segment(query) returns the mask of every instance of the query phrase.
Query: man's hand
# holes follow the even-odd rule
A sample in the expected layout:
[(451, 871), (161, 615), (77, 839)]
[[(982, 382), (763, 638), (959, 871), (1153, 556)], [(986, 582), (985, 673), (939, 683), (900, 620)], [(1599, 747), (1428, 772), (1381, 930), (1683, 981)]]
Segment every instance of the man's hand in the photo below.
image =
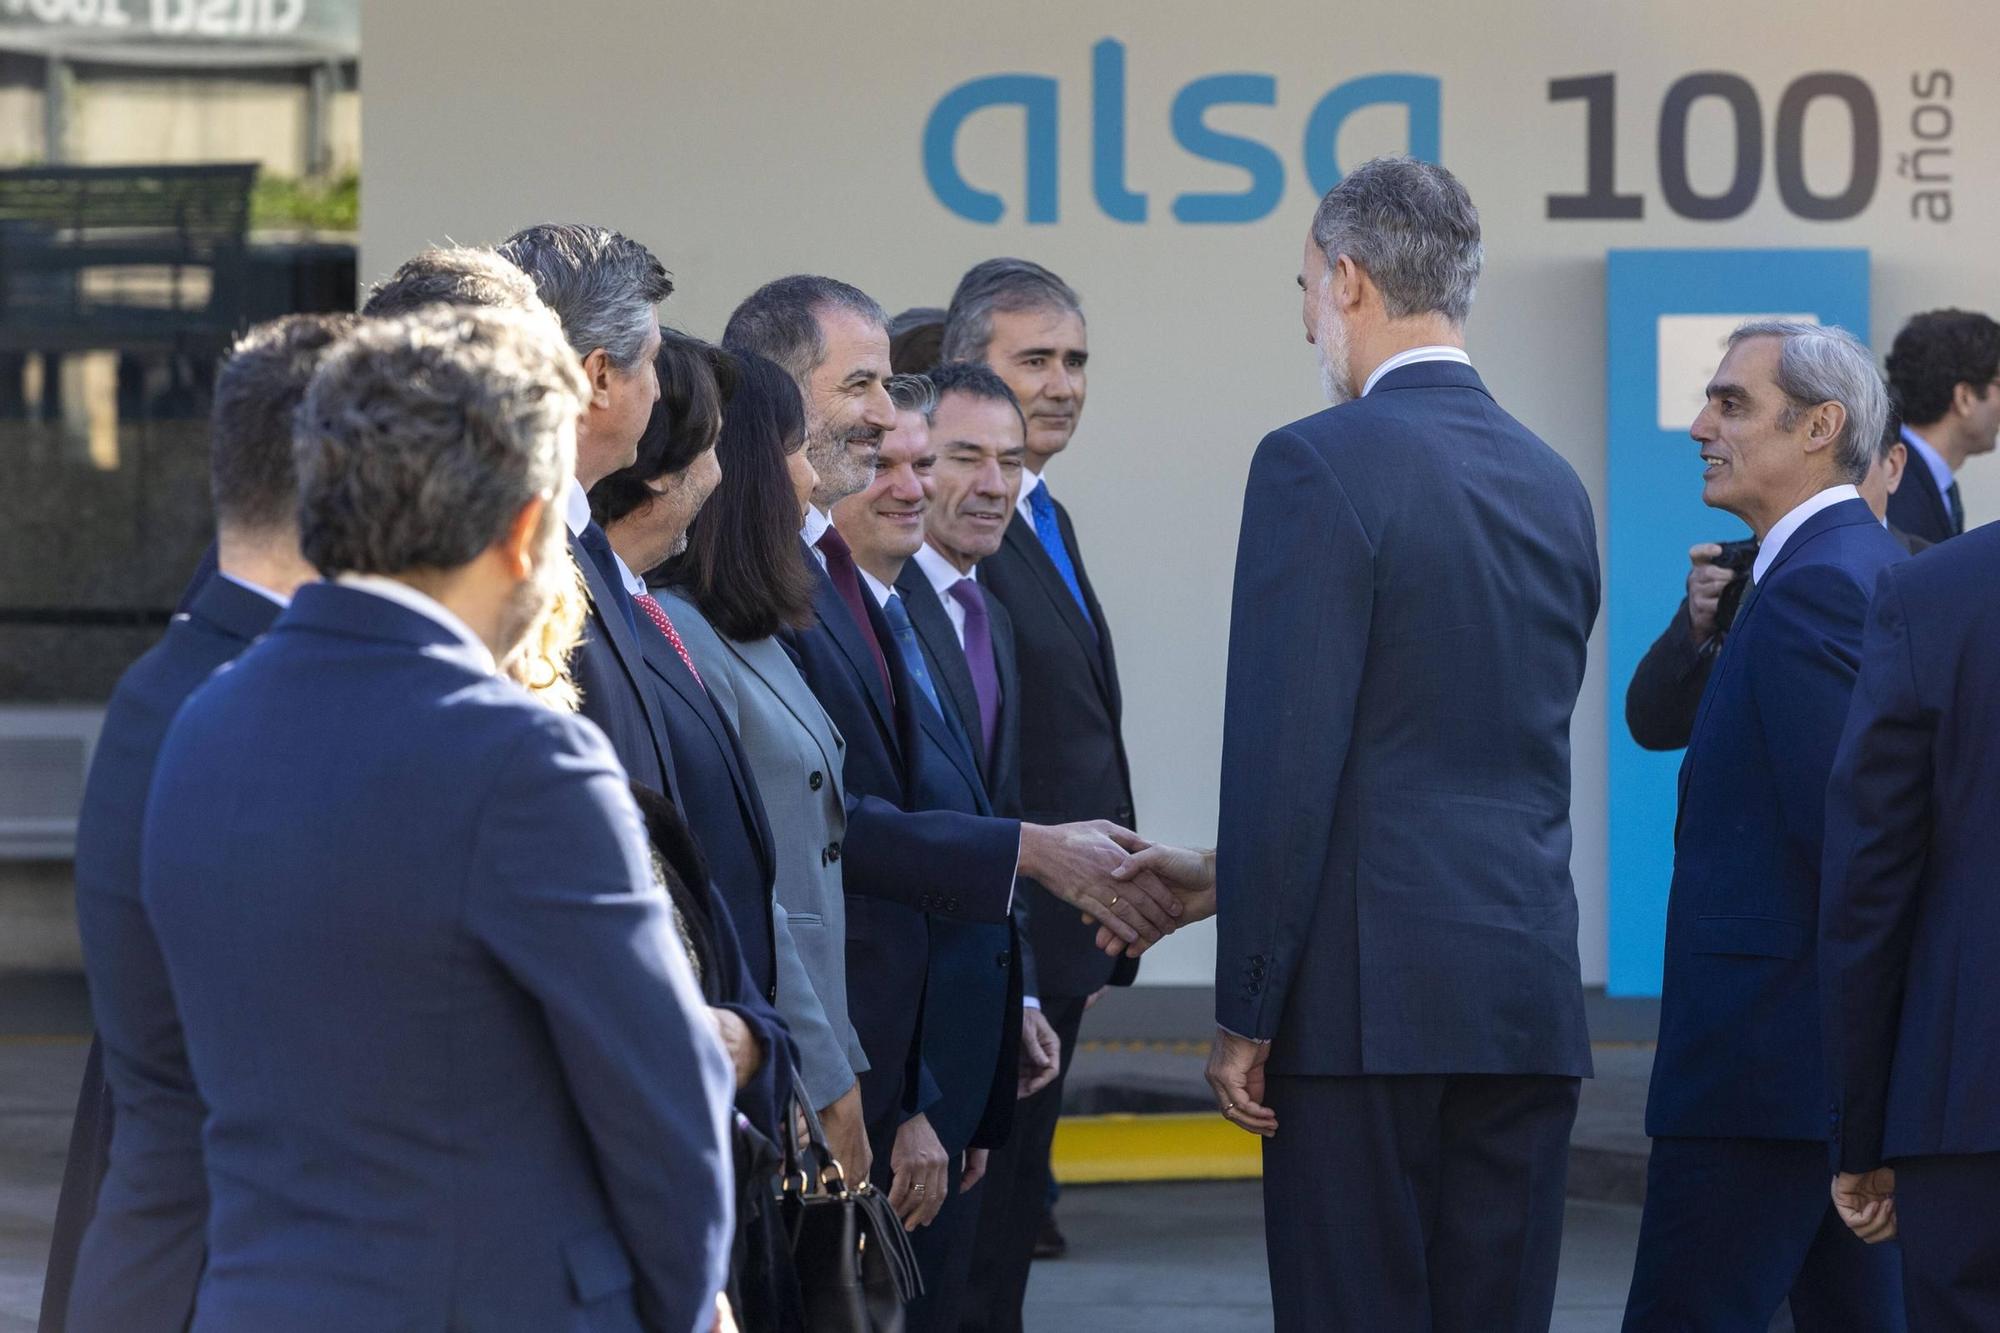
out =
[(828, 1145), (850, 1188), (857, 1186), (868, 1179), (872, 1163), (872, 1153), (865, 1127), (858, 1081), (837, 1099), (820, 1110), (821, 1121)]
[(1831, 1193), (1833, 1203), (1840, 1218), (1859, 1239), (1872, 1245), (1894, 1238), (1897, 1234), (1894, 1200), (1894, 1169), (1884, 1167), (1863, 1173), (1838, 1173), (1832, 1182)]
[(892, 1151), (892, 1184), (889, 1202), (909, 1232), (933, 1222), (944, 1203), (949, 1186), (949, 1159), (926, 1117), (920, 1114), (901, 1124)]
[[(1216, 910), (1215, 855), (1213, 849), (1200, 850), (1146, 842), (1133, 834), (1126, 858), (1112, 874), (1117, 881), (1128, 882), (1147, 875), (1163, 884), (1179, 898), (1184, 912), (1178, 924), (1185, 925), (1213, 916)], [(1135, 957), (1144, 952), (1150, 944), (1127, 945), (1100, 926), (1096, 946), (1115, 957), (1121, 953)]]
[(762, 1047), (745, 1021), (733, 1010), (711, 1006), (708, 1012), (735, 1072), (735, 1086), (740, 1091), (762, 1067), (765, 1057)]
[(1148, 872), (1123, 881), (1112, 878), (1114, 870), (1125, 861), (1128, 847), (1148, 845), (1134, 833), (1102, 820), (1052, 826), (1022, 823), (1019, 871), (1043, 884), (1049, 891), (1080, 910), (1126, 944), (1152, 943), (1176, 928), (1183, 908), (1171, 890)]
[(1265, 1093), (1264, 1067), (1270, 1053), (1270, 1043), (1254, 1041), (1218, 1028), (1206, 1070), (1206, 1077), (1224, 1117), (1245, 1130), (1266, 1138), (1274, 1136), (1278, 1127), (1275, 1113), (1263, 1104)]
[(1711, 563), (1722, 554), (1721, 545), (1713, 543), (1703, 543), (1690, 548), (1691, 570), (1687, 580), (1687, 599), (1694, 646), (1700, 648), (1715, 636), (1717, 611), (1721, 594), (1736, 577), (1735, 572)]
[(716, 1314), (712, 1327), (713, 1333), (739, 1333), (739, 1329), (726, 1293), (718, 1293), (716, 1297)]
[(983, 1177), (987, 1169), (990, 1150), (983, 1148), (969, 1148), (966, 1153), (963, 1173), (960, 1186), (960, 1193), (969, 1192)]
[(1050, 1084), (1060, 1072), (1061, 1048), (1057, 1034), (1040, 1009), (1024, 1006), (1022, 1013), (1022, 1028), (1018, 1062), (1017, 1099), (1026, 1099)]

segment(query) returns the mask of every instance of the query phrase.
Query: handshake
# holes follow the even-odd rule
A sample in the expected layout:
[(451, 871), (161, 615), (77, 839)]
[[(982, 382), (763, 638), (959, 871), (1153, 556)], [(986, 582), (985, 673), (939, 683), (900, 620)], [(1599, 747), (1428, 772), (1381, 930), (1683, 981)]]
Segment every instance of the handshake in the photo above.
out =
[(1169, 932), (1215, 914), (1214, 853), (1152, 843), (1115, 824), (1101, 820), (1053, 826), (1023, 824), (1019, 871), (1039, 882), (1054, 895), (1082, 911), (1085, 920), (1099, 925), (1097, 945), (1111, 955), (1137, 956)]

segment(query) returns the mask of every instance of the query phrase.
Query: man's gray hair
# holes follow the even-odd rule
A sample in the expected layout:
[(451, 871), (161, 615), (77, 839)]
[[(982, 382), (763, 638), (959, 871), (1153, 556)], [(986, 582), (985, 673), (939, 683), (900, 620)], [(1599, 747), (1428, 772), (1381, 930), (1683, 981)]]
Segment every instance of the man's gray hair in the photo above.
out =
[(886, 330), (888, 319), (882, 307), (870, 296), (850, 284), (819, 275), (800, 274), (783, 277), (765, 284), (739, 304), (727, 322), (722, 339), (725, 348), (753, 352), (786, 368), (804, 393), (812, 374), (826, 359), (826, 346), (818, 323), (822, 312), (844, 310)]
[(328, 354), (307, 389), (294, 426), (302, 551), (321, 574), (438, 571), (462, 568), (499, 539), (530, 499), (557, 495), (574, 466), (574, 425), (589, 391), (581, 370), (554, 323), (543, 314), (494, 309), (434, 307), (394, 319), (365, 321)]
[(1834, 446), (1834, 458), (1846, 480), (1857, 483), (1866, 475), (1883, 438), (1888, 411), (1887, 394), (1868, 348), (1846, 329), (1793, 320), (1761, 320), (1744, 323), (1733, 331), (1728, 342), (1732, 348), (1748, 339), (1768, 337), (1782, 342), (1775, 383), (1790, 401), (1780, 418), (1780, 426), (1789, 431), (1806, 411), (1826, 402), (1840, 403), (1846, 413), (1842, 433)]
[(410, 258), (374, 289), (360, 312), (370, 318), (398, 316), (432, 304), (540, 310), (545, 307), (532, 280), (522, 269), (487, 247), (446, 246), (429, 248)]
[(657, 307), (673, 292), (673, 282), (660, 262), (643, 244), (599, 226), (547, 223), (522, 229), (498, 247), (498, 253), (532, 278), (540, 298), (559, 319), (571, 347), (580, 359), (602, 347), (613, 366), (628, 372), (639, 363), (658, 325)]
[(1015, 313), (1032, 310), (1050, 310), (1083, 315), (1081, 303), (1076, 291), (1046, 267), (1024, 259), (1003, 257), (985, 260), (966, 272), (955, 289), (946, 316), (941, 356), (942, 361), (984, 361), (992, 334), (992, 318), (995, 312)]
[(884, 381), (884, 387), (894, 408), (900, 412), (914, 412), (923, 416), (928, 423), (934, 415), (939, 396), (936, 387), (928, 374), (917, 373), (894, 374)]
[(1464, 324), (1473, 301), (1484, 254), (1478, 213), (1460, 181), (1446, 168), (1405, 156), (1373, 158), (1346, 175), (1321, 201), (1313, 219), (1312, 234), (1331, 269), (1343, 253), (1372, 279), (1381, 294), (1391, 319), (1438, 313), (1455, 325)]

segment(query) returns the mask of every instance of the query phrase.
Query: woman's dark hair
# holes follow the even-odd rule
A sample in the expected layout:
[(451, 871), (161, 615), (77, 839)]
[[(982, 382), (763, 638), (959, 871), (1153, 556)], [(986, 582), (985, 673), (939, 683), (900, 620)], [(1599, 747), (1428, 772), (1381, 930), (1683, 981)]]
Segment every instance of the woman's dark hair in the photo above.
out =
[(690, 527), (686, 549), (662, 568), (663, 581), (686, 595), (721, 634), (744, 643), (766, 638), (785, 628), (804, 628), (813, 622), (813, 581), (800, 546), (800, 512), (785, 460), (803, 446), (805, 427), (803, 405), (797, 384), (786, 370), (760, 355), (738, 350), (735, 390), (727, 405), (717, 450), (723, 478)]
[(656, 496), (646, 483), (683, 471), (717, 442), (723, 421), (723, 406), (736, 387), (736, 355), (699, 339), (662, 327), (661, 343), (655, 362), (661, 393), (637, 446), (634, 463), (600, 480), (588, 495), (593, 516), (600, 525), (608, 525), (647, 505)]

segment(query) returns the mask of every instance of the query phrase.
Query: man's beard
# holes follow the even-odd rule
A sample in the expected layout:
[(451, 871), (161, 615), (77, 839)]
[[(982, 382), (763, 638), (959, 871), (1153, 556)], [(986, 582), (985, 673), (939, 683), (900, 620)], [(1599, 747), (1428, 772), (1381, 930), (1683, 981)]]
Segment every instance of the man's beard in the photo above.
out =
[(1356, 397), (1349, 367), (1349, 339), (1345, 322), (1329, 301), (1323, 301), (1315, 330), (1315, 344), (1319, 359), (1322, 389), (1329, 406), (1340, 406)]
[(823, 510), (828, 510), (840, 500), (864, 490), (873, 478), (872, 457), (857, 456), (853, 441), (857, 439), (870, 441), (878, 449), (883, 432), (875, 428), (858, 425), (832, 428), (819, 424), (809, 434), (805, 449), (820, 479), (813, 493), (813, 503)]

